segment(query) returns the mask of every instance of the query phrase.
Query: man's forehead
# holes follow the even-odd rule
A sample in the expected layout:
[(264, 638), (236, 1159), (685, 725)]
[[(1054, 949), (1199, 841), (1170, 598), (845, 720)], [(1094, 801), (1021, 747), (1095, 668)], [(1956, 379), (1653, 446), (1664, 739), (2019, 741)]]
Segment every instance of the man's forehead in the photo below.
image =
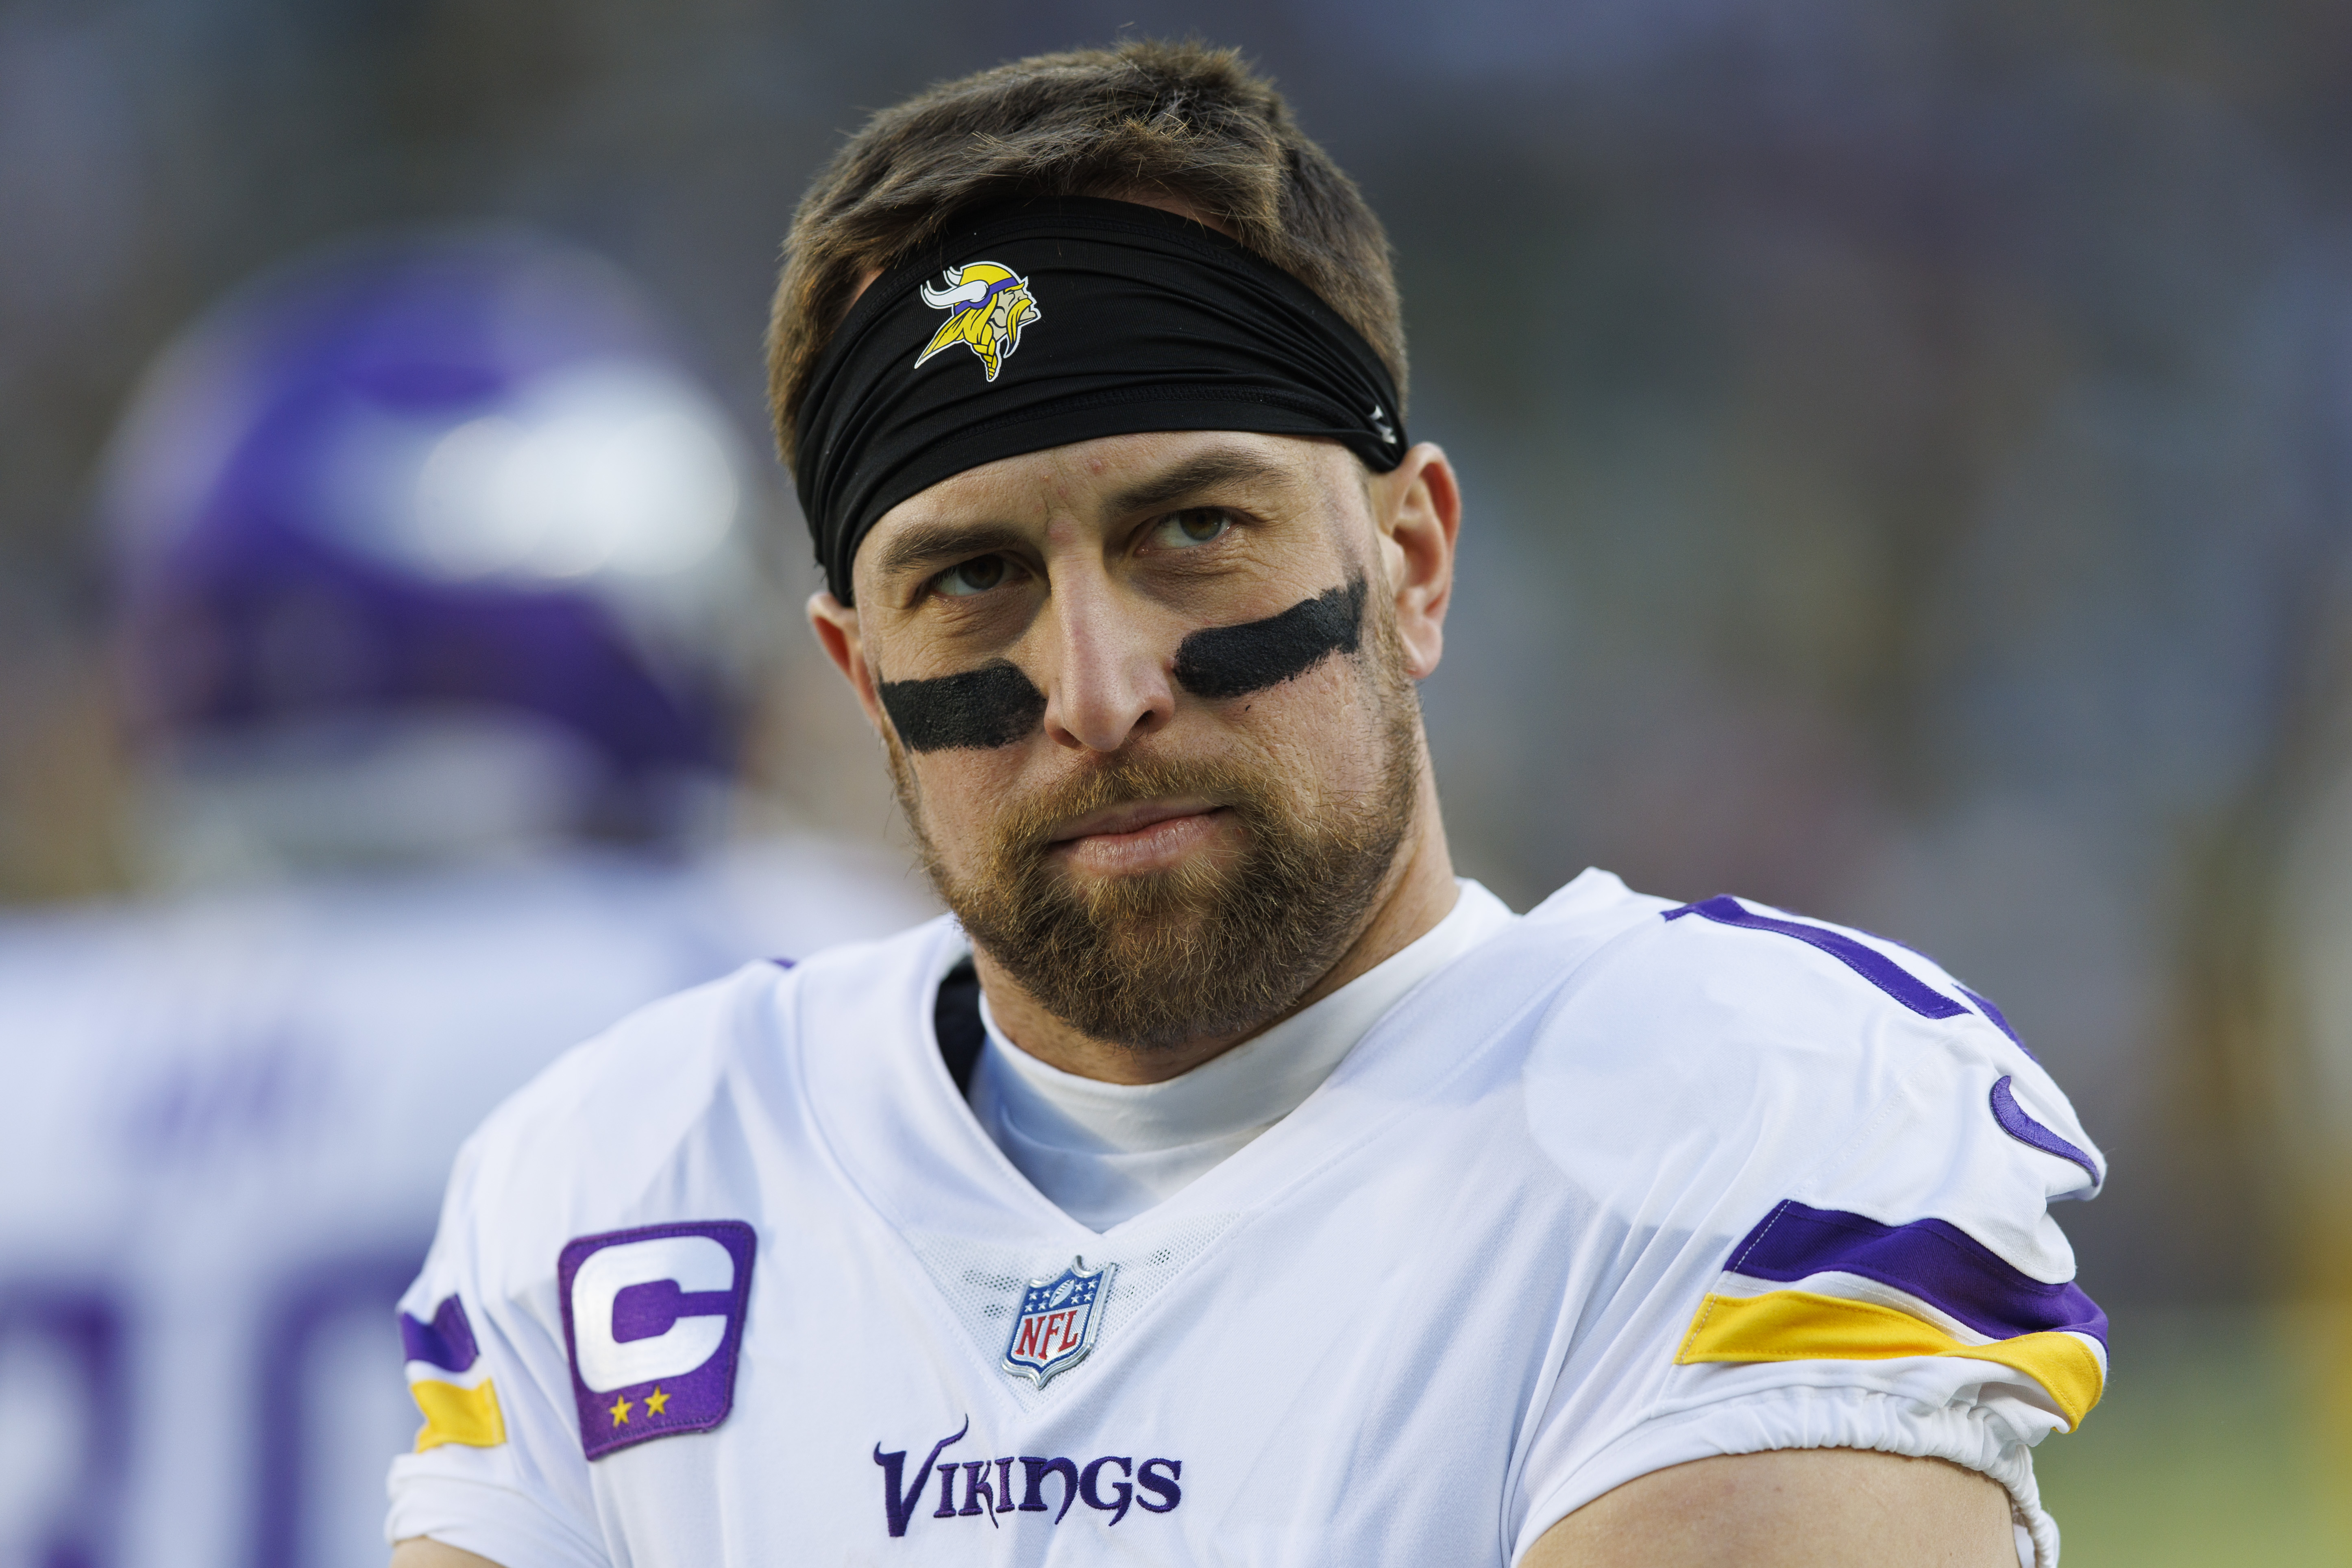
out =
[(1042, 530), (1059, 518), (1105, 522), (1203, 496), (1304, 506), (1337, 486), (1357, 490), (1351, 477), (1361, 466), (1350, 452), (1335, 443), (1303, 437), (1231, 432), (1155, 432), (1108, 437), (1003, 458), (951, 476), (893, 508), (879, 520), (859, 549), (861, 563), (870, 558), (887, 572), (899, 561), (906, 542), (940, 540), (942, 530), (970, 528)]

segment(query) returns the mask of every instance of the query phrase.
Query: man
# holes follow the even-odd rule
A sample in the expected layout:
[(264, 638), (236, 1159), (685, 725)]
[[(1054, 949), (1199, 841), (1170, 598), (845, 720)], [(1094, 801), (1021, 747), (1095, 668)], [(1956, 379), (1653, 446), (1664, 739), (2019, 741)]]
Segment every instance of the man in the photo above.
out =
[(584, 1047), (492, 1119), (458, 1163), (436, 1251), (403, 1309), (425, 1429), (392, 1477), (397, 1565), (640, 1563), (1952, 1563), (2056, 1560), (2029, 1448), (2096, 1402), (2105, 1330), (2045, 1205), (2096, 1188), (2102, 1168), (2061, 1094), (1980, 998), (1892, 944), (1721, 898), (1678, 909), (1590, 871), (1523, 919), (1452, 872), (1412, 685), (1438, 664), (1461, 507), (1445, 456), (1404, 436), (1402, 338), (1381, 230), (1352, 188), (1230, 54), (1139, 44), (1014, 63), (883, 113), (845, 149), (797, 215), (771, 332), (775, 409), (828, 582), (811, 620), (874, 724), (950, 921), (688, 994)]
[[(120, 625), (154, 869), (152, 895), (0, 921), (0, 1055), (12, 1114), (0, 1151), (0, 1429), (15, 1436), (0, 1484), (0, 1562), (34, 1563), (320, 1565), (380, 1557), (382, 1455), (413, 1428), (404, 1389), (382, 1353), (387, 1312), (423, 1258), (451, 1157), (482, 1115), (572, 1043), (649, 1001), (760, 956), (894, 929), (924, 912), (909, 888), (835, 846), (714, 837), (729, 795), (730, 552), (743, 469), (725, 420), (662, 345), (628, 283), (603, 260), (523, 233), (437, 232), (384, 237), (298, 259), (241, 290), (171, 345), (127, 416), (109, 468)], [(586, 501), (559, 482), (584, 448), (598, 471)]]

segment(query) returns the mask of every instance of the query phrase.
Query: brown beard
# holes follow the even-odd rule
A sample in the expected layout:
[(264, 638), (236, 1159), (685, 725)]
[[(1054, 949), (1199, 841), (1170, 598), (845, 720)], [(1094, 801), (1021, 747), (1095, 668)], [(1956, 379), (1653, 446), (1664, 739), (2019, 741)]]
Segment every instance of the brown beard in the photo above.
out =
[[(950, 871), (925, 829), (908, 762), (893, 737), (888, 747), (892, 777), (933, 885), (970, 937), (1053, 1016), (1088, 1037), (1146, 1053), (1256, 1029), (1286, 1012), (1337, 962), (1361, 930), (1416, 813), (1419, 780), (1419, 707), (1391, 620), (1376, 609), (1360, 667), (1378, 718), (1379, 776), (1372, 790), (1321, 799), (1284, 786), (1276, 767), (1118, 755), (1003, 813), (981, 870), (966, 878)], [(1245, 830), (1240, 854), (1223, 865), (1199, 855), (1172, 869), (1074, 885), (1051, 858), (1050, 836), (1062, 822), (1129, 801), (1175, 795), (1209, 797), (1234, 813)]]

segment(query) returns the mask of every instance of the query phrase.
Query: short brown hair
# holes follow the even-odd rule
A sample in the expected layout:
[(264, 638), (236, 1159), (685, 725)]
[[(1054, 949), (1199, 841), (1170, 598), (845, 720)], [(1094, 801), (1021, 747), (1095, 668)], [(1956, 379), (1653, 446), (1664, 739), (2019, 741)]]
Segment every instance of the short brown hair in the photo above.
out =
[(1151, 190), (1179, 198), (1223, 226), (1243, 247), (1304, 282), (1356, 329), (1385, 363), (1402, 397), (1407, 362), (1400, 304), (1384, 231), (1353, 183), (1293, 122), (1282, 97), (1232, 49), (1139, 39), (1114, 47), (1036, 56), (945, 84), (877, 115), (843, 147), (801, 202), (787, 241), (768, 334), (771, 403), (782, 458), (794, 462), (794, 422), (813, 371), (866, 276), (898, 265), (966, 210), (1026, 195), (1124, 195)]

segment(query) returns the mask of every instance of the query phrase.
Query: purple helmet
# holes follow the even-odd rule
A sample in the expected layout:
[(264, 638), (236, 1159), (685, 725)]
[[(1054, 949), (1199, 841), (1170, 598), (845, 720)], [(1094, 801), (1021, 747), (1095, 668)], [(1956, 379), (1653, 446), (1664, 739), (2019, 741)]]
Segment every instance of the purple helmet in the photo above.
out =
[(416, 729), (535, 735), (563, 756), (565, 830), (653, 831), (665, 793), (680, 776), (722, 774), (730, 762), (725, 599), (741, 587), (747, 468), (740, 437), (707, 394), (680, 371), (632, 287), (609, 263), (549, 239), (509, 230), (463, 230), (351, 242), (268, 272), (205, 315), (161, 356), (134, 400), (110, 454), (105, 505), (115, 544), (134, 731), (165, 757), (313, 758)]

